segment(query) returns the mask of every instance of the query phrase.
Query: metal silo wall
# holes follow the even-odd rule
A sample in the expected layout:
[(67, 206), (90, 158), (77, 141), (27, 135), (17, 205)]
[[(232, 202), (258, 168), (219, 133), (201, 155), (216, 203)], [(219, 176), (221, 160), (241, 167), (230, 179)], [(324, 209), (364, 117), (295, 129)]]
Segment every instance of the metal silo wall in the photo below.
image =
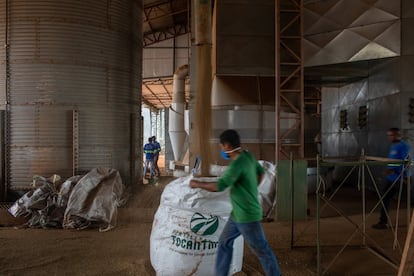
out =
[(7, 44), (6, 35), (6, 1), (0, 1), (0, 46), (1, 44), (0, 51), (0, 109), (3, 110), (5, 109), (6, 95), (6, 91), (5, 93), (6, 87), (6, 47), (3, 46)]
[[(386, 135), (386, 131), (391, 127), (398, 127), (403, 129), (402, 124), (401, 116), (409, 111), (402, 105), (400, 80), (401, 57), (384, 59), (382, 65), (377, 65), (376, 69), (365, 79), (339, 87), (323, 87), (322, 92), (322, 144), (324, 156), (359, 156), (364, 148), (366, 155), (379, 156), (387, 156), (389, 145)], [(358, 125), (359, 108), (364, 105), (367, 109), (367, 125), (362, 127)], [(345, 128), (340, 128), (340, 114), (341, 110), (347, 110), (347, 122), (348, 126)]]
[[(65, 177), (72, 175), (74, 158), (78, 160), (75, 167), (78, 172), (83, 172), (99, 166), (112, 167), (120, 171), (125, 183), (138, 174), (139, 163), (133, 159), (140, 160), (132, 139), (139, 136), (140, 128), (138, 119), (140, 114), (141, 42), (142, 2), (137, 0), (121, 1), (92, 1), (54, 0), (33, 1), (15, 0), (9, 2), (8, 30), (9, 34), (10, 85), (7, 94), (9, 103), (7, 115), (8, 121), (6, 170), (9, 189), (18, 189), (31, 181), (32, 176), (37, 174), (48, 176), (55, 173)], [(73, 145), (78, 140), (78, 153), (73, 155)], [(73, 123), (73, 109), (78, 113), (77, 123)], [(1, 27), (5, 24), (2, 18)]]

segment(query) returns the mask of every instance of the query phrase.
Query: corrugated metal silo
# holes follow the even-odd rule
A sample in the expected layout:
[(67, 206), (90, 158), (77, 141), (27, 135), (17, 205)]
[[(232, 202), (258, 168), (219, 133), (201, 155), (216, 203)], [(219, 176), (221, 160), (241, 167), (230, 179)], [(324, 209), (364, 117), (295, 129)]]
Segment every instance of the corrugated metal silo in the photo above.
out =
[(1, 63), (0, 76), (0, 108), (6, 111), (6, 179), (9, 189), (19, 189), (30, 181), (33, 175), (39, 174), (46, 176), (56, 173), (64, 177), (100, 166), (111, 167), (120, 170), (124, 183), (137, 175), (140, 162), (135, 149), (135, 138), (141, 130), (139, 125), (140, 109), (141, 47), (142, 1), (135, 0), (119, 1), (106, 1), (40, 0), (36, 1), (14, 0), (0, 3), (0, 38), (7, 46), (7, 51), (0, 46)]

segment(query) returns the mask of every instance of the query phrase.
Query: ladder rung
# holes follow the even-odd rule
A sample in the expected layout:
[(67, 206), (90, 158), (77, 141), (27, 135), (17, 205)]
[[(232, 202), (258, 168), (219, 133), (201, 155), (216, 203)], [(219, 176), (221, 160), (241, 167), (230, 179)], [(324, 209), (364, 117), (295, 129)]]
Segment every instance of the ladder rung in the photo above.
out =
[(300, 13), (300, 10), (298, 9), (280, 9), (280, 12), (283, 13)]
[(301, 65), (301, 63), (293, 62), (281, 62), (280, 65), (284, 65), (293, 66), (293, 65), (297, 66)]
[(299, 36), (282, 36), (279, 38), (286, 39), (300, 39), (303, 37)]

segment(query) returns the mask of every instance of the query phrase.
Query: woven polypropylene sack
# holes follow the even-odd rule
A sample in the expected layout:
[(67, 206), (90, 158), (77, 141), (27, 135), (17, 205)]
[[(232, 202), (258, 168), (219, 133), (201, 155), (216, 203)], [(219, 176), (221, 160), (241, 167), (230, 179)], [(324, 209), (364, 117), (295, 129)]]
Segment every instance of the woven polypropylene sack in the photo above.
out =
[[(190, 189), (189, 184), (191, 176), (177, 179), (167, 185), (161, 197), (160, 205), (155, 215), (150, 240), (150, 255), (152, 265), (158, 276), (207, 275), (214, 275), (214, 267), (219, 237), (229, 217), (231, 210), (231, 205), (228, 191), (220, 192), (210, 192), (199, 189)], [(241, 271), (243, 255), (243, 240), (241, 236), (235, 240), (232, 264), (230, 270), (231, 274)], [(214, 178), (204, 178), (203, 181), (214, 181)]]

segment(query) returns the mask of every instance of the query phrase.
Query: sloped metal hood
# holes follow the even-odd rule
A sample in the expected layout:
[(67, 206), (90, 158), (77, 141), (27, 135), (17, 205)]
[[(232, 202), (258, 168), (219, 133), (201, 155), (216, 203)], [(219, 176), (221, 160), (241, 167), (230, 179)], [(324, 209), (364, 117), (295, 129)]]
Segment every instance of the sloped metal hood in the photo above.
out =
[(313, 66), (357, 61), (399, 56), (401, 53), (401, 5), (400, 1), (379, 0), (373, 1), (355, 0), (351, 1), (347, 0), (340, 0), (318, 1), (305, 1), (304, 21), (305, 35), (303, 43), (304, 47), (305, 66)]

